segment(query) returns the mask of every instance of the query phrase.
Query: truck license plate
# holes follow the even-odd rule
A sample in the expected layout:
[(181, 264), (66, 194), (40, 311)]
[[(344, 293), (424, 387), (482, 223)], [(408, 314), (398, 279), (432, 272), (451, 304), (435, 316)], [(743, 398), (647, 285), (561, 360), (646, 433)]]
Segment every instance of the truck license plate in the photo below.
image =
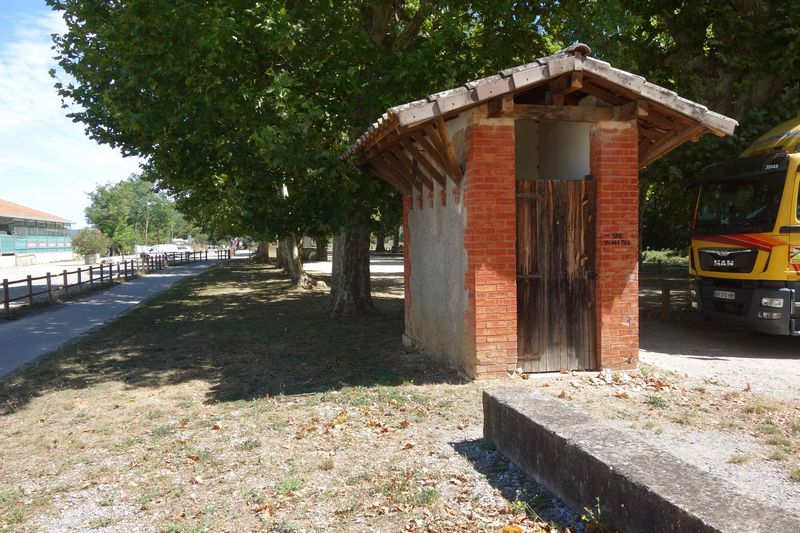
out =
[(719, 290), (714, 290), (713, 293), (714, 298), (732, 301), (736, 299), (735, 292), (731, 291)]

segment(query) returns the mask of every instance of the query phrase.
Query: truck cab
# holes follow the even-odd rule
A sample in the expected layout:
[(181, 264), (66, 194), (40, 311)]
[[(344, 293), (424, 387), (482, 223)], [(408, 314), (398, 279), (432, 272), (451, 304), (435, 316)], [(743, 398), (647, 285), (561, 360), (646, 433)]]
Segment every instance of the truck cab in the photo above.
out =
[(800, 117), (781, 124), (758, 139), (737, 159), (710, 167), (697, 179), (698, 193), (693, 222), (693, 232), (690, 253), (690, 273), (694, 278), (693, 306), (706, 317), (737, 323), (764, 333), (786, 335), (800, 335), (800, 206), (797, 201), (800, 190)]

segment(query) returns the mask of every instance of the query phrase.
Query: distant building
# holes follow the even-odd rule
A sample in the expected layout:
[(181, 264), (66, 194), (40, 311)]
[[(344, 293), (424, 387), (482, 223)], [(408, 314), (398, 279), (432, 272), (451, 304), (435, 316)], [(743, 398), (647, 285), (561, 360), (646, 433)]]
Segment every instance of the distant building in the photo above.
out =
[(0, 266), (24, 265), (71, 259), (73, 255), (69, 233), (72, 222), (48, 213), (0, 199)]

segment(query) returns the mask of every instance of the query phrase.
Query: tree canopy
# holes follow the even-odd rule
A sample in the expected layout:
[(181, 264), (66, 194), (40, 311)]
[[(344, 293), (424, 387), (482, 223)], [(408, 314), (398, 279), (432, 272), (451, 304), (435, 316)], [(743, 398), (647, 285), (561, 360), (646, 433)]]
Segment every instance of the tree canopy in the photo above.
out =
[(165, 194), (154, 191), (154, 184), (138, 175), (132, 175), (127, 180), (114, 184), (101, 185), (89, 194), (91, 204), (86, 209), (87, 220), (110, 239), (110, 245), (118, 252), (129, 253), (135, 244), (147, 245), (157, 243), (169, 243), (173, 237), (184, 238), (201, 236), (200, 230), (189, 222), (176, 208), (173, 201)]
[(785, 1), (637, 0), (520, 2), (511, 0), (349, 0), (326, 2), (207, 0), (200, 8), (194, 0), (47, 0), (65, 19), (68, 31), (54, 38), (59, 65), (73, 80), (56, 86), (64, 99), (79, 106), (71, 116), (96, 140), (145, 159), (148, 173), (177, 200), (178, 207), (206, 225), (265, 239), (279, 235), (334, 233), (340, 229), (398, 223), (399, 199), (392, 189), (338, 158), (346, 146), (386, 108), (548, 54), (576, 40), (587, 42), (598, 56), (742, 121), (736, 138), (705, 139), (673, 153), (643, 171), (641, 188), (644, 246), (686, 246), (692, 201), (682, 187), (709, 163), (734, 156), (759, 133), (795, 112), (800, 104), (799, 12)]

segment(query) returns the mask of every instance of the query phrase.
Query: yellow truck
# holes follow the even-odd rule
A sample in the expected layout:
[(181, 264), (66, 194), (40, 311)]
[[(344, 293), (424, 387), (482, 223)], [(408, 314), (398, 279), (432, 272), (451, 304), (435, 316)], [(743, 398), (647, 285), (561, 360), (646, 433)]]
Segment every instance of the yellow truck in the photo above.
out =
[(800, 116), (777, 126), (759, 138), (737, 159), (710, 167), (697, 182), (698, 194), (692, 225), (692, 236), (690, 252), (690, 273), (694, 279), (692, 305), (705, 316), (742, 324), (764, 333), (786, 335), (800, 335), (800, 205), (797, 200), (800, 189)]

